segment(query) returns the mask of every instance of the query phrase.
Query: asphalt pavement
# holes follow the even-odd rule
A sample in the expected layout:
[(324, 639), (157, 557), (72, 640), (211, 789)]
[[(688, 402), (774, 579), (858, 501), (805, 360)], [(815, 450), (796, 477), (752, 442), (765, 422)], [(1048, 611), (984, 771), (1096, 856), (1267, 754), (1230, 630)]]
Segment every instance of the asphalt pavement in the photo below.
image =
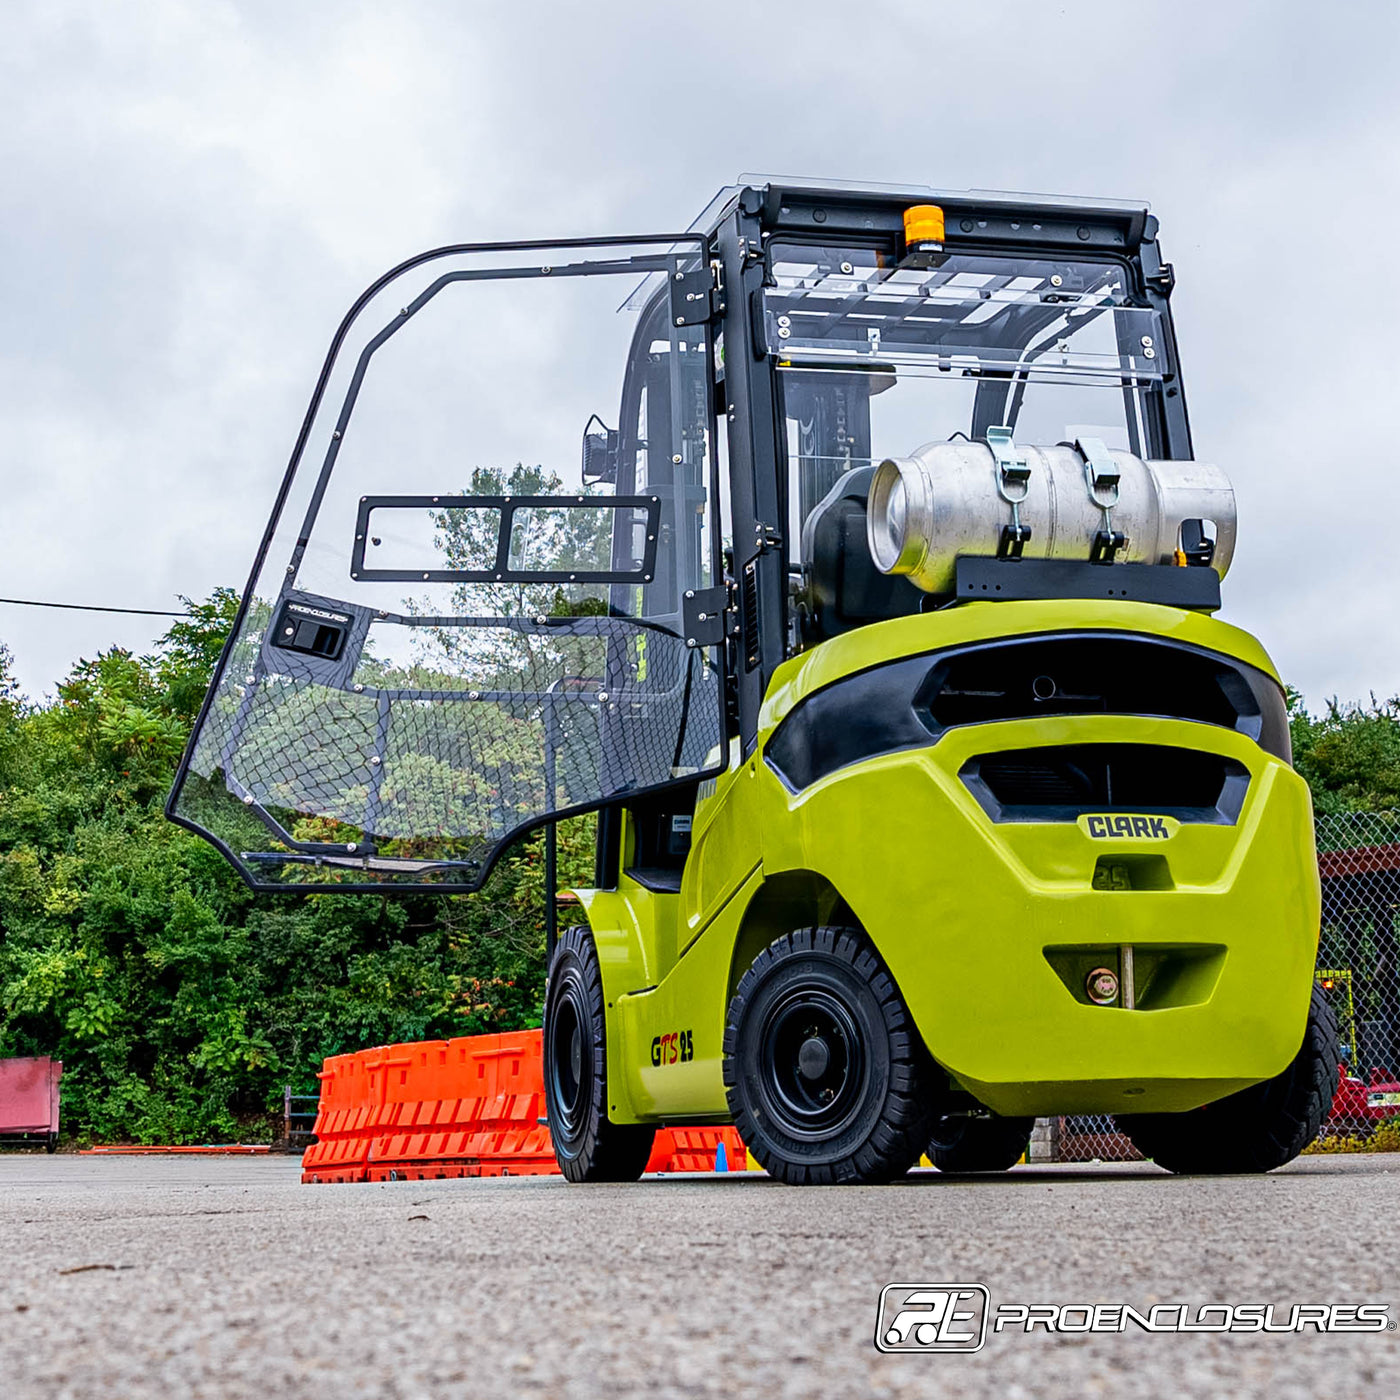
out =
[(1340, 1304), (1383, 1303), (1400, 1319), (1400, 1156), (1309, 1157), (1265, 1178), (1173, 1178), (1148, 1165), (1022, 1167), (997, 1178), (955, 1178), (924, 1171), (885, 1188), (787, 1188), (754, 1174), (654, 1178), (629, 1186), (572, 1187), (555, 1177), (302, 1187), (295, 1159), (103, 1158), (0, 1153), (0, 1394), (9, 1400), (37, 1397), (423, 1397), (820, 1397), (1265, 1396), (1278, 1400), (1391, 1395), (1400, 1366), (1400, 1334), (1149, 1335), (1136, 1329), (1103, 1335), (993, 1332), (976, 1354), (880, 1354), (873, 1345), (878, 1295), (887, 1282), (984, 1283), (996, 1304), (1262, 1304)]

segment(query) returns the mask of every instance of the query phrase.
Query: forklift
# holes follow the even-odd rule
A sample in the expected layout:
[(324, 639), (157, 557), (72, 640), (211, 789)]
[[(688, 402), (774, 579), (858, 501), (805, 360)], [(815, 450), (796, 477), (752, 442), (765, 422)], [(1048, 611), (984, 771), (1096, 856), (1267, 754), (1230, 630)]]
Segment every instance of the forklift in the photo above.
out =
[[(213, 843), (254, 891), (455, 895), (478, 891), (512, 843), (545, 829), (549, 966), (542, 1033), (548, 1121), (562, 1174), (575, 1182), (637, 1179), (661, 1125), (733, 1122), (759, 1165), (789, 1184), (890, 1182), (927, 1155), (944, 1172), (1004, 1171), (1023, 1157), (1037, 1115), (1110, 1114), (1143, 1154), (1172, 1172), (1263, 1172), (1292, 1160), (1316, 1135), (1337, 1087), (1337, 1023), (1313, 981), (1321, 904), (1308, 788), (1292, 769), (1284, 687), (1260, 642), (1215, 617), (1236, 541), (1235, 496), (1223, 471), (1194, 457), (1158, 221), (1142, 203), (741, 176), (678, 235), (448, 245), (407, 260), (367, 289), (336, 331), (169, 801), (169, 817)], [(596, 869), (577, 926), (557, 929), (554, 823), (596, 813)]]

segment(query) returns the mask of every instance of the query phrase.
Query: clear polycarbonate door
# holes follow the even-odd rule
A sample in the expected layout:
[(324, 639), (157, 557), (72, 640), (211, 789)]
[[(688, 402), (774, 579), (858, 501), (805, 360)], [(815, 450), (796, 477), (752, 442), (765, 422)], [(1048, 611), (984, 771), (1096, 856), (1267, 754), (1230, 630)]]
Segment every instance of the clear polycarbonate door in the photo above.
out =
[(232, 641), (215, 678), (170, 801), (171, 816), (215, 841), (254, 885), (477, 887), (504, 845), (543, 819), (694, 779), (722, 766), (722, 695), (716, 648), (686, 644), (685, 595), (712, 586), (710, 271), (696, 242), (659, 238), (630, 243), (443, 250), (399, 270), (365, 296), (339, 332), (274, 511)]

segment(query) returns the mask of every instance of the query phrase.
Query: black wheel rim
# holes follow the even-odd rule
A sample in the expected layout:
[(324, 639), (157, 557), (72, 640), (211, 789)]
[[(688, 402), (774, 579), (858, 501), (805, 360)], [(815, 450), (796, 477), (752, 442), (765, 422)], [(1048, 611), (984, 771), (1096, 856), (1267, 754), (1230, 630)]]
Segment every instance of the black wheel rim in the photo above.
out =
[(576, 1138), (583, 1126), (591, 1093), (592, 1056), (588, 1042), (586, 1014), (579, 988), (571, 983), (564, 986), (554, 1007), (550, 1025), (548, 1067), (551, 1108), (551, 1131), (565, 1140)]
[(857, 1018), (845, 1001), (828, 988), (795, 988), (768, 1009), (761, 1029), (760, 1085), (768, 1114), (783, 1131), (794, 1138), (812, 1141), (835, 1137), (857, 1117), (865, 1100), (869, 1063)]

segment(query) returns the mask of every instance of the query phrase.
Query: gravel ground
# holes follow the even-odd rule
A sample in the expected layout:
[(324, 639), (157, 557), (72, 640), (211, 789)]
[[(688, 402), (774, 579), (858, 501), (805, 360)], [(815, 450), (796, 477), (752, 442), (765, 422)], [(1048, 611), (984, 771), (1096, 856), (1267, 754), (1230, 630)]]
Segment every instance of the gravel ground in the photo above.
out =
[(1265, 1178), (1173, 1179), (1146, 1165), (1025, 1167), (993, 1179), (956, 1179), (923, 1172), (888, 1188), (786, 1189), (760, 1176), (668, 1177), (622, 1187), (571, 1187), (554, 1177), (305, 1188), (289, 1159), (93, 1158), (0, 1154), (0, 1393), (10, 1400), (32, 1397), (550, 1397), (627, 1396), (820, 1397), (1269, 1396), (1271, 1400), (1394, 1393), (1400, 1335), (992, 1335), (977, 1355), (879, 1355), (872, 1345), (877, 1295), (887, 1281), (985, 1282), (996, 1302), (1211, 1303), (1385, 1303), (1400, 1318), (1400, 1156), (1312, 1157)]

